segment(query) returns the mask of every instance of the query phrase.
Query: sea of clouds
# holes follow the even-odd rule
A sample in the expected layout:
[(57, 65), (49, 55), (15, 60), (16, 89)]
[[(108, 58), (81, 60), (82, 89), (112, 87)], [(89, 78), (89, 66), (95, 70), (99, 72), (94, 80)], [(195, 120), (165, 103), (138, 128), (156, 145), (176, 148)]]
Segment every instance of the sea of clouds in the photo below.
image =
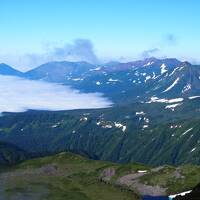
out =
[(41, 81), (37, 81), (29, 80), (21, 78), (9, 76), (4, 76), (0, 75), (0, 113), (5, 112), (22, 112), (30, 109), (35, 110), (49, 110), (54, 111), (63, 110), (84, 109), (103, 108), (108, 107), (112, 105), (111, 101), (103, 97), (102, 94), (96, 93), (82, 93), (67, 86)]

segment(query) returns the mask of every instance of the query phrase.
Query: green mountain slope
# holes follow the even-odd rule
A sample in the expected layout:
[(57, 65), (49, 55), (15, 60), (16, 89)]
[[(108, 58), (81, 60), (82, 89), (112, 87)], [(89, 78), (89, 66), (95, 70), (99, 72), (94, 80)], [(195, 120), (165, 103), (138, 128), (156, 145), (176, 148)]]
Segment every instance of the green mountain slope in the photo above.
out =
[(140, 103), (132, 104), (122, 107), (116, 107), (105, 109), (67, 111), (59, 112), (31, 111), (23, 113), (9, 114), (4, 114), (0, 119), (0, 140), (13, 143), (33, 155), (47, 155), (68, 150), (69, 151), (89, 156), (94, 159), (108, 160), (122, 163), (135, 162), (145, 163), (151, 165), (156, 165), (171, 164), (176, 165), (189, 163), (198, 164), (200, 163), (199, 153), (200, 149), (199, 145), (200, 139), (199, 131), (200, 127), (199, 121), (200, 121), (199, 112), (200, 98), (182, 101), (180, 105), (176, 107), (174, 111), (165, 107), (172, 103)]
[(30, 158), (30, 157), (26, 152), (19, 148), (14, 145), (8, 143), (2, 142), (0, 142), (0, 165), (14, 164), (20, 161)]
[(130, 191), (125, 189), (121, 189), (111, 184), (106, 184), (100, 181), (99, 177), (102, 170), (103, 169), (111, 165), (115, 166), (114, 164), (103, 162), (89, 160), (69, 153), (62, 153), (54, 156), (30, 160), (13, 167), (10, 169), (5, 169), (5, 172), (1, 172), (0, 177), (1, 181), (0, 186), (1, 199), (8, 199), (12, 200), (17, 199), (27, 199), (31, 200), (35, 199), (40, 200), (62, 200), (66, 199), (75, 200), (108, 200), (112, 199), (121, 200), (135, 200), (140, 199)]

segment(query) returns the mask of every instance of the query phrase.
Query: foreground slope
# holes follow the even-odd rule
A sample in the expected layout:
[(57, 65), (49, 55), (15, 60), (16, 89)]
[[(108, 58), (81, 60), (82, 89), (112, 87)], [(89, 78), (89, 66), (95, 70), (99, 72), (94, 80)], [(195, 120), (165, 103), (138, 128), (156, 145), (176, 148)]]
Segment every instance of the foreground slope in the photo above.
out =
[(103, 169), (110, 166), (110, 163), (101, 162), (89, 160), (69, 153), (63, 153), (50, 157), (48, 157), (27, 161), (11, 168), (6, 169), (0, 173), (0, 177), (1, 181), (0, 186), (1, 200), (9, 199), (12, 200), (19, 199), (40, 200), (62, 200), (66, 199), (75, 200), (108, 200), (112, 199), (119, 200), (135, 200), (139, 199), (133, 192), (126, 190), (122, 190), (111, 184), (106, 184), (100, 181), (99, 176)]
[(153, 168), (139, 164), (118, 164), (107, 162), (91, 160), (71, 153), (61, 153), (57, 155), (29, 160), (17, 165), (7, 168), (1, 169), (0, 177), (1, 181), (0, 186), (1, 200), (8, 199), (12, 200), (17, 199), (58, 200), (66, 199), (75, 200), (108, 200), (112, 199), (119, 200), (137, 200), (141, 199), (143, 195), (167, 196), (168, 195), (188, 190), (194, 187), (198, 182), (200, 178), (199, 172), (200, 168), (199, 166), (182, 166), (177, 168), (168, 166)]

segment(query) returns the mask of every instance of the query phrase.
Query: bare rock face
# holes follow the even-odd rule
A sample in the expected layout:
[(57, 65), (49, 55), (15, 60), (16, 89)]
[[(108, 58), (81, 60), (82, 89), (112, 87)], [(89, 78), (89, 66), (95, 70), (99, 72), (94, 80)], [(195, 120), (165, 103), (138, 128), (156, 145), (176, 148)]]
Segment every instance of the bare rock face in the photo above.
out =
[(104, 181), (105, 182), (109, 182), (111, 179), (115, 174), (115, 169), (113, 168), (106, 168), (108, 169), (104, 169), (100, 176), (100, 180)]
[(177, 179), (184, 179), (185, 178), (181, 173), (179, 168), (178, 167), (174, 173), (174, 177)]
[(117, 181), (117, 185), (121, 185), (129, 187), (131, 190), (139, 192), (142, 196), (143, 195), (160, 196), (165, 195), (166, 191), (166, 189), (161, 187), (157, 185), (153, 186), (144, 184), (139, 181), (139, 178), (145, 175), (145, 173), (133, 173), (135, 174), (130, 174), (120, 177)]
[(56, 174), (57, 170), (58, 169), (56, 165), (52, 164), (47, 164), (49, 165), (46, 165), (41, 168), (40, 169), (43, 174), (52, 175)]

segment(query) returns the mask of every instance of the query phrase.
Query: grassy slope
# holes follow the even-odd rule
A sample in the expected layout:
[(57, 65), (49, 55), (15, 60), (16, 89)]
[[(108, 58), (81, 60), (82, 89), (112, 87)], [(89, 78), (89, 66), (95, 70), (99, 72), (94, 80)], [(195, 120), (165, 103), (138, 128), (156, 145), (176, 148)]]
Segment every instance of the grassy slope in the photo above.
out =
[(137, 199), (132, 192), (118, 188), (110, 184), (106, 184), (102, 182), (98, 178), (101, 170), (106, 167), (109, 167), (110, 165), (115, 166), (115, 164), (104, 162), (88, 160), (88, 159), (69, 153), (63, 153), (53, 156), (30, 160), (22, 163), (18, 165), (6, 170), (7, 172), (2, 172), (0, 176), (3, 184), (0, 184), (0, 190), (2, 195), (7, 199), (14, 199), (18, 196), (18, 199), (37, 199), (60, 200), (64, 199), (77, 200), (108, 200), (112, 199), (119, 200), (132, 200)]
[[(200, 159), (199, 155), (200, 149), (199, 147), (200, 137), (199, 131), (200, 127), (199, 109), (200, 99), (190, 101), (186, 101), (183, 105), (178, 107), (174, 112), (165, 108), (166, 104), (161, 104), (157, 103), (151, 104), (134, 104), (121, 107), (115, 107), (106, 109), (88, 110), (83, 110), (56, 112), (47, 112), (43, 111), (12, 114), (6, 114), (0, 118), (0, 140), (12, 143), (32, 154), (47, 155), (65, 151), (70, 151), (85, 155), (89, 155), (89, 157), (95, 159), (108, 160), (121, 163), (138, 162), (157, 166), (166, 164), (173, 165), (177, 165), (190, 163), (195, 164), (200, 164)], [(117, 122), (127, 126), (125, 133), (119, 128), (115, 127), (114, 122)], [(144, 116), (137, 116), (136, 112), (144, 111), (147, 114)], [(146, 124), (145, 118), (149, 119), (148, 128), (143, 129), (143, 125)], [(187, 129), (194, 128), (188, 134), (182, 135)], [(112, 125), (112, 128), (104, 128), (103, 125)], [(97, 122), (102, 122), (98, 126)], [(196, 147), (195, 151), (190, 151)], [(83, 119), (87, 116), (87, 120)], [(170, 128), (172, 126), (175, 128)]]
[(185, 165), (176, 168), (171, 166), (166, 166), (162, 169), (156, 172), (153, 172), (142, 177), (140, 181), (147, 184), (152, 185), (158, 185), (162, 186), (167, 189), (167, 194), (175, 194), (181, 192), (190, 190), (196, 186), (199, 183), (200, 179), (200, 175), (199, 170), (200, 172), (200, 166), (194, 165)]
[[(160, 168), (152, 168), (139, 164), (118, 164), (107, 162), (90, 160), (81, 156), (70, 153), (61, 153), (56, 155), (52, 156), (29, 160), (14, 166), (1, 170), (0, 177), (1, 180), (0, 187), (1, 198), (6, 199), (31, 199), (29, 200), (40, 199), (44, 200), (47, 199), (60, 200), (64, 199), (77, 200), (108, 200), (112, 199), (119, 200), (135, 200), (139, 199), (139, 195), (137, 195), (137, 189), (135, 189), (134, 184), (130, 186), (117, 184), (119, 179), (129, 174), (137, 174), (137, 170), (146, 170), (149, 172), (138, 178), (138, 182), (147, 185), (154, 186), (158, 185), (161, 187), (166, 188), (166, 194), (171, 194), (188, 190), (194, 187), (199, 182), (200, 178), (199, 172), (200, 168), (199, 166), (182, 166), (177, 168), (169, 166), (165, 166)], [(114, 169), (115, 173), (110, 177), (112, 178), (104, 182), (101, 178), (103, 172), (108, 169)]]

